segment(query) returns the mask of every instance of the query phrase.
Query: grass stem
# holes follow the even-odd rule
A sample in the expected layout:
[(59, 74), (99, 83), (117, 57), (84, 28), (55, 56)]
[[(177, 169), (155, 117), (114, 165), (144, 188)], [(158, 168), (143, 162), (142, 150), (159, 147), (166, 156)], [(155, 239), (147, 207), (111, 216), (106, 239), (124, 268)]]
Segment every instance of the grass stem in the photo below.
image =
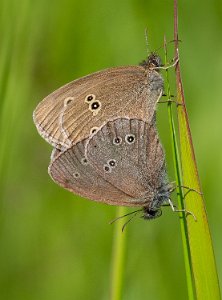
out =
[[(111, 295), (110, 299), (113, 300), (120, 300), (122, 297), (123, 281), (124, 271), (124, 267), (126, 248), (126, 238), (127, 234), (126, 229), (123, 233), (122, 231), (122, 227), (126, 221), (124, 218), (123, 218), (115, 222), (113, 249), (112, 265), (111, 276)], [(117, 210), (117, 217), (120, 216), (124, 215), (128, 212), (126, 207), (118, 207)]]

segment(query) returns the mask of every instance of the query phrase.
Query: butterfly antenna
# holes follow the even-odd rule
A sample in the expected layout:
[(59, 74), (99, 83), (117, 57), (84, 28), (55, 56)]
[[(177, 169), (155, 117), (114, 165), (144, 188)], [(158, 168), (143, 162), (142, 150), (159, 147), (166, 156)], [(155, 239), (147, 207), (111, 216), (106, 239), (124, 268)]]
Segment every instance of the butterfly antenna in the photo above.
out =
[[(163, 49), (165, 47), (167, 47), (165, 46), (171, 43), (174, 43), (176, 41), (174, 40), (166, 41), (165, 34), (164, 36), (164, 44), (156, 49), (155, 50), (154, 52), (156, 53), (157, 52), (161, 49)], [(182, 42), (182, 40), (178, 40), (178, 42)]]
[(141, 209), (134, 211), (126, 214), (122, 216), (120, 216), (116, 218), (109, 222), (109, 224), (112, 224), (118, 220), (130, 215), (135, 214), (135, 215), (139, 212), (143, 210), (144, 209)]
[(133, 216), (126, 222), (124, 224), (122, 227), (122, 232), (123, 232), (127, 224), (132, 221), (133, 217), (134, 219), (140, 210), (141, 211), (140, 209), (139, 211), (135, 211)]
[(150, 53), (149, 49), (148, 36), (148, 30), (149, 29), (145, 28), (145, 34), (144, 32), (145, 36), (146, 47), (147, 55), (151, 54)]

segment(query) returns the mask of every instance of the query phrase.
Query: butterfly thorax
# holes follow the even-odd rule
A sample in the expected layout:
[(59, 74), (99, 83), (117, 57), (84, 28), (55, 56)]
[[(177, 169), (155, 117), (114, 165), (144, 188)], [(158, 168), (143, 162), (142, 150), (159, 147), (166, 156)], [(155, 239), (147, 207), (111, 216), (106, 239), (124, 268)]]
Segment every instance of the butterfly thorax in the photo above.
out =
[(146, 81), (149, 87), (149, 91), (152, 93), (156, 93), (158, 95), (162, 94), (164, 83), (163, 84), (163, 79), (160, 73), (159, 72), (159, 67), (163, 66), (162, 65), (162, 62), (160, 56), (153, 52), (148, 56), (146, 60), (142, 61), (140, 64), (144, 69), (146, 76)]

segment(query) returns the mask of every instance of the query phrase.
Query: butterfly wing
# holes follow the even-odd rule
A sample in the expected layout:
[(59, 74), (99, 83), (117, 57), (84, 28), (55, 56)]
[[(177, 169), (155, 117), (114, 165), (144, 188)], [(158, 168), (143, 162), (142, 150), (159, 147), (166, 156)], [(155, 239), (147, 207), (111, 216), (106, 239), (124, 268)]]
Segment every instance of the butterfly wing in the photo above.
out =
[(107, 120), (111, 120), (119, 117), (138, 118), (149, 122), (153, 117), (157, 101), (162, 94), (163, 82), (161, 75), (154, 70), (150, 71), (141, 66), (127, 66), (107, 69), (84, 77), (73, 81), (60, 88), (45, 98), (37, 107), (34, 112), (33, 118), (40, 135), (56, 148), (63, 150), (80, 141), (88, 137), (93, 130), (102, 126)]
[(119, 118), (113, 121), (110, 121), (89, 139), (86, 146), (86, 155), (90, 163), (101, 176), (115, 187), (131, 196), (131, 205), (145, 205), (153, 200), (155, 193), (162, 184), (165, 173), (165, 159), (163, 150), (159, 140), (155, 126), (147, 123), (141, 120), (133, 119)]
[(86, 141), (82, 141), (73, 146), (65, 151), (58, 154), (58, 151), (53, 151), (52, 158), (49, 168), (49, 173), (53, 180), (58, 184), (68, 190), (74, 193), (79, 195), (96, 201), (103, 202), (113, 205), (129, 205), (131, 197), (122, 191), (121, 191), (103, 178), (102, 176), (95, 171), (94, 167), (90, 165), (85, 156), (85, 145)]

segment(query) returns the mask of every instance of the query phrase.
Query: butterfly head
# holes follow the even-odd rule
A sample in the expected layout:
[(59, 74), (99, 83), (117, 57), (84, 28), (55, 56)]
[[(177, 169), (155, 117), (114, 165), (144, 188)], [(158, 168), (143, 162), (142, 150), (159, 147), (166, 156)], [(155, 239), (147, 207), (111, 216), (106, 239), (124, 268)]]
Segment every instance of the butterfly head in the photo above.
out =
[(153, 69), (163, 66), (160, 56), (154, 52), (150, 52), (152, 53), (147, 57), (147, 59), (141, 62), (140, 65), (144, 67), (146, 69)]
[(162, 211), (161, 208), (149, 209), (151, 208), (145, 207), (144, 208), (144, 212), (142, 217), (146, 220), (151, 220), (161, 216), (162, 215)]
[(147, 220), (155, 219), (156, 218), (161, 216), (162, 214), (161, 206), (166, 203), (168, 203), (168, 199), (170, 198), (170, 195), (175, 188), (173, 184), (165, 182), (155, 191), (153, 199), (150, 205), (144, 207), (143, 210), (143, 218)]

